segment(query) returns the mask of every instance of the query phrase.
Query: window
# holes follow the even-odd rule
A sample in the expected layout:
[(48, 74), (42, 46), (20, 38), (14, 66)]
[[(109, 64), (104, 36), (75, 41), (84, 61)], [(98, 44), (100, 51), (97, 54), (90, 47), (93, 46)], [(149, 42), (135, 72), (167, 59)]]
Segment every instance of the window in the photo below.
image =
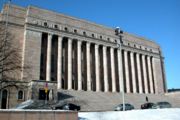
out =
[(102, 39), (102, 36), (100, 36), (100, 39)]
[(114, 41), (117, 43), (117, 40)]
[(18, 92), (18, 100), (22, 100), (23, 98), (23, 91), (21, 90), (19, 91)]
[(136, 47), (135, 43), (134, 46), (135, 47)]
[(77, 33), (77, 31), (78, 30), (74, 29), (74, 33)]
[(84, 30), (83, 35), (86, 35), (86, 32)]
[(110, 41), (110, 38), (107, 38), (108, 41)]
[(94, 37), (94, 34), (92, 34), (92, 37)]
[(57, 29), (58, 27), (58, 25), (54, 25), (54, 28)]
[(66, 31), (68, 31), (68, 28), (66, 27), (63, 29)]
[(44, 26), (47, 27), (47, 22), (44, 22)]

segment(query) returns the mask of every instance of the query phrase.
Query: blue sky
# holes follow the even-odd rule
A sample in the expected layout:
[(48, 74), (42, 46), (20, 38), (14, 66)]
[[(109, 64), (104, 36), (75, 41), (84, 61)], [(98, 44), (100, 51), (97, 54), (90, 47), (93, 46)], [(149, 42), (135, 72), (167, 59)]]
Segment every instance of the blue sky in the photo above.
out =
[[(112, 27), (120, 26), (124, 31), (144, 37), (152, 40), (158, 43), (162, 48), (165, 59), (166, 76), (167, 80), (168, 88), (180, 88), (180, 81), (179, 77), (180, 73), (179, 71), (180, 67), (180, 12), (180, 0), (12, 0), (12, 3), (17, 5), (24, 6), (32, 5), (51, 10), (75, 17), (84, 19), (100, 24), (107, 26)], [(0, 0), (0, 8), (2, 8), (3, 3), (8, 0)]]

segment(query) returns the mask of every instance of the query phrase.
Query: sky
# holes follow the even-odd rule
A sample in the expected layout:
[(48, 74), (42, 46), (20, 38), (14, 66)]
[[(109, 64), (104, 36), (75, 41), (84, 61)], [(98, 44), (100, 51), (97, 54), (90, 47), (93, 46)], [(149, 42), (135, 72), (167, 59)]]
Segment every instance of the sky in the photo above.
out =
[[(143, 37), (147, 38), (157, 43), (161, 46), (163, 54), (165, 58), (165, 67), (167, 83), (167, 88), (180, 88), (180, 70), (179, 72), (180, 66), (180, 0), (11, 0), (11, 3), (25, 7), (31, 5), (50, 10), (68, 15), (79, 18), (83, 19), (99, 24), (114, 28), (118, 26), (126, 32), (134, 34)], [(0, 0), (0, 10), (3, 5), (8, 0)]]

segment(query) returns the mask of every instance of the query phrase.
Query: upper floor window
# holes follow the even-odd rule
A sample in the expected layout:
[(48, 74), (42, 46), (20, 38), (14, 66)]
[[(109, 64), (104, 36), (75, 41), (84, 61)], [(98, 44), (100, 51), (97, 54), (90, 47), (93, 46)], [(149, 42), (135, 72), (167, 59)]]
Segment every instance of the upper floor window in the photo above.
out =
[(66, 27), (63, 29), (66, 31), (68, 31), (68, 28)]
[(47, 22), (44, 22), (44, 26), (47, 27)]
[(100, 36), (100, 39), (102, 39), (102, 36)]
[(86, 32), (84, 30), (83, 35), (86, 35)]
[(92, 36), (93, 37), (95, 37), (93, 33)]
[(55, 26), (53, 27), (57, 29), (58, 27), (58, 25), (53, 25)]
[(77, 33), (77, 31), (78, 30), (74, 29), (74, 33)]

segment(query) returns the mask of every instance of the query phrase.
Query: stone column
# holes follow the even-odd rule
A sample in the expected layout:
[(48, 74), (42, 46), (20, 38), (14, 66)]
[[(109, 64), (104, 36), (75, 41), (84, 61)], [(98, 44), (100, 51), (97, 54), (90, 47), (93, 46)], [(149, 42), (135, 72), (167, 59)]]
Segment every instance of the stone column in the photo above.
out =
[(121, 54), (122, 56), (121, 51), (122, 50), (118, 49), (118, 72), (119, 82), (120, 92), (123, 92), (124, 90), (124, 84), (123, 73), (122, 69), (123, 71), (122, 64), (122, 58)]
[(68, 90), (72, 89), (72, 39), (70, 38), (68, 38)]
[(52, 40), (52, 35), (50, 34), (48, 34), (48, 38), (47, 51), (47, 55), (46, 68), (46, 81), (50, 81), (51, 79), (51, 54)]
[(134, 58), (134, 53), (132, 52), (130, 53), (131, 65), (131, 69), (132, 77), (133, 89), (133, 93), (136, 93), (137, 92), (136, 83), (135, 71)]
[(159, 86), (161, 89), (161, 85), (163, 84), (157, 84), (159, 83), (158, 80), (160, 81), (162, 77), (161, 76), (160, 74), (161, 70), (159, 67), (160, 66), (159, 62), (160, 63), (158, 59), (158, 58), (153, 57), (152, 59), (152, 63), (153, 71), (152, 70), (154, 77), (154, 88), (155, 86), (154, 90), (155, 89), (154, 93), (157, 94), (161, 93), (159, 91)]
[(91, 89), (91, 69), (90, 64), (91, 66), (90, 61), (90, 44), (88, 41), (86, 44), (86, 54), (87, 64), (86, 62), (87, 68), (87, 90), (90, 91)]
[(126, 85), (126, 89), (127, 93), (130, 93), (130, 87), (129, 74), (129, 69), (128, 56), (127, 51), (124, 50), (124, 57), (125, 67), (125, 71)]
[(81, 63), (81, 48), (82, 42), (80, 41), (78, 41), (77, 46), (77, 70), (78, 74), (77, 72), (78, 80), (78, 90), (82, 90), (82, 76)]
[(144, 82), (145, 92), (147, 95), (148, 91), (148, 88), (147, 75), (146, 65), (145, 60), (145, 55), (142, 55), (142, 59), (143, 69), (143, 74)]
[(148, 73), (149, 71), (148, 75), (149, 73), (149, 77), (150, 89), (150, 93), (154, 93), (153, 86), (152, 72), (151, 69), (152, 71), (151, 65), (150, 56), (147, 57), (148, 63)]
[(111, 47), (110, 50), (111, 64), (111, 70), (112, 84), (112, 92), (116, 92), (116, 83), (115, 78), (116, 80), (115, 75), (115, 69), (114, 56), (114, 48)]
[(61, 89), (62, 85), (62, 39), (64, 39), (60, 36), (58, 36), (58, 52), (57, 63), (58, 61), (57, 66), (57, 88), (60, 89)]
[(99, 67), (99, 45), (96, 44), (95, 47), (95, 66), (96, 80), (96, 90), (97, 92), (100, 91), (100, 80)]
[(142, 80), (141, 76), (142, 72), (141, 74), (140, 60), (140, 56), (137, 52), (136, 54), (137, 68), (137, 74), (138, 76), (137, 75), (138, 79), (139, 86), (138, 84), (139, 88), (139, 93), (143, 93), (142, 84)]
[(104, 81), (104, 91), (107, 92), (108, 92), (109, 88), (108, 87), (108, 79), (107, 66), (107, 47), (105, 46), (103, 46), (103, 67)]

